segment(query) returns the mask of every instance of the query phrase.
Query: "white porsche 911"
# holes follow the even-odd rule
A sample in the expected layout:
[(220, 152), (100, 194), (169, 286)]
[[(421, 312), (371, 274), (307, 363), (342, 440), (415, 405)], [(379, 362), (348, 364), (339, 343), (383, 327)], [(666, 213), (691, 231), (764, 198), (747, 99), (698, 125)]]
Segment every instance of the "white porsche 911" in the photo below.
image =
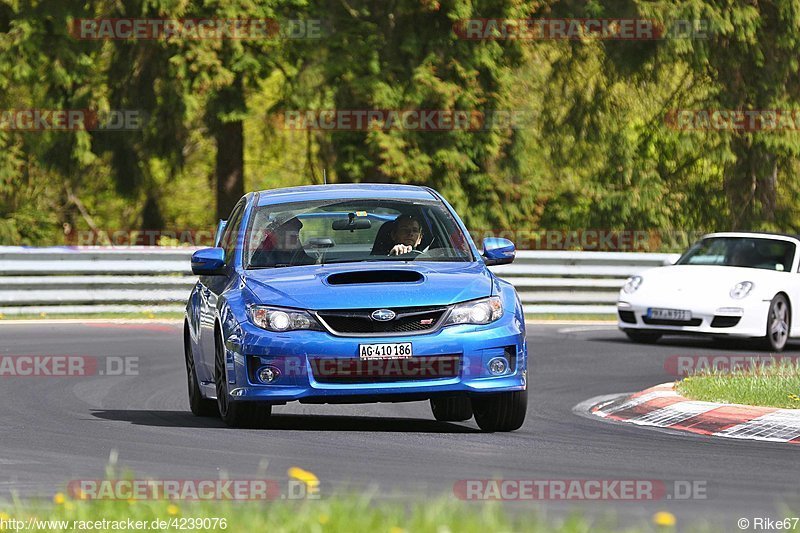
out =
[(620, 291), (618, 305), (618, 326), (634, 342), (655, 343), (663, 334), (703, 334), (718, 337), (758, 337), (764, 339), (766, 347), (777, 352), (783, 349), (789, 337), (799, 336), (800, 326), (792, 312), (794, 305), (800, 305), (800, 238), (788, 235), (744, 232), (707, 234), (681, 256), (674, 265), (650, 269), (628, 278)]

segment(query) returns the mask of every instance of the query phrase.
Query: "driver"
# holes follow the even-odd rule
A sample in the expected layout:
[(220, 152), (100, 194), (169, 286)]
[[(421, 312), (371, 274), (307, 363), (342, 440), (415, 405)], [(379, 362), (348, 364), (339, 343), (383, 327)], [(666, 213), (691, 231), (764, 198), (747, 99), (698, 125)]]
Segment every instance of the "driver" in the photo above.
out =
[(418, 220), (410, 215), (400, 215), (394, 221), (394, 226), (390, 234), (391, 242), (396, 243), (390, 250), (388, 255), (403, 255), (411, 252), (421, 243), (422, 237), (421, 226)]
[(752, 267), (758, 261), (755, 257), (755, 251), (750, 243), (740, 243), (735, 249), (731, 259), (731, 266)]

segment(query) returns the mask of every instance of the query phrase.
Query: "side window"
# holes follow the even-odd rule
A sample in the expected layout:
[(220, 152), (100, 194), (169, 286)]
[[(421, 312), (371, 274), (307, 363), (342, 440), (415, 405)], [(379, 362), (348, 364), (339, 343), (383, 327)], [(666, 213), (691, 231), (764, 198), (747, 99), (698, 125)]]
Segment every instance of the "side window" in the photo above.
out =
[(239, 234), (239, 230), (241, 223), (244, 210), (244, 202), (240, 202), (234, 209), (220, 241), (220, 245), (225, 251), (225, 260), (226, 264), (230, 264), (234, 257)]

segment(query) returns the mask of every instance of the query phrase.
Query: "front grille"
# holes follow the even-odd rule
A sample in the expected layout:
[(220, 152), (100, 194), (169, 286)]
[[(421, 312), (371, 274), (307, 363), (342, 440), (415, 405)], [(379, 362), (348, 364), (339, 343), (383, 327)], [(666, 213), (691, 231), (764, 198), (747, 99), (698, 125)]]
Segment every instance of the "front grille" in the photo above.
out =
[(447, 311), (447, 307), (409, 307), (392, 309), (397, 315), (390, 321), (376, 321), (370, 315), (377, 309), (335, 310), (316, 311), (316, 315), (333, 334), (349, 336), (365, 335), (369, 336), (415, 334), (427, 333), (436, 330)]
[(727, 328), (736, 326), (739, 322), (741, 318), (737, 316), (714, 316), (713, 321), (712, 319), (711, 327), (722, 328)]
[(650, 318), (646, 316), (642, 316), (643, 322), (648, 325), (680, 326), (700, 326), (703, 320), (699, 318), (694, 318), (688, 321), (673, 320), (663, 319), (656, 319)]
[(461, 357), (458, 353), (433, 356), (418, 356), (402, 359), (379, 359), (363, 360), (355, 358), (332, 358), (310, 357), (309, 361), (314, 379), (320, 383), (367, 383), (433, 379), (445, 379), (459, 377), (461, 370)]

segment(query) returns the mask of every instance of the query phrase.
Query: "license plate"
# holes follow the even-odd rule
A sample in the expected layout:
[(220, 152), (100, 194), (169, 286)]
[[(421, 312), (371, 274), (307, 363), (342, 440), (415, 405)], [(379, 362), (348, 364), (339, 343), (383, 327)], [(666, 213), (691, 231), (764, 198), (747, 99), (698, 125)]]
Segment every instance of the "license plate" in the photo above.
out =
[(648, 311), (648, 317), (654, 319), (681, 321), (689, 322), (692, 318), (692, 313), (688, 310), (667, 309), (655, 308), (650, 308)]
[(404, 343), (365, 344), (359, 344), (359, 356), (361, 360), (370, 359), (397, 359), (412, 358), (412, 342), (406, 342)]

